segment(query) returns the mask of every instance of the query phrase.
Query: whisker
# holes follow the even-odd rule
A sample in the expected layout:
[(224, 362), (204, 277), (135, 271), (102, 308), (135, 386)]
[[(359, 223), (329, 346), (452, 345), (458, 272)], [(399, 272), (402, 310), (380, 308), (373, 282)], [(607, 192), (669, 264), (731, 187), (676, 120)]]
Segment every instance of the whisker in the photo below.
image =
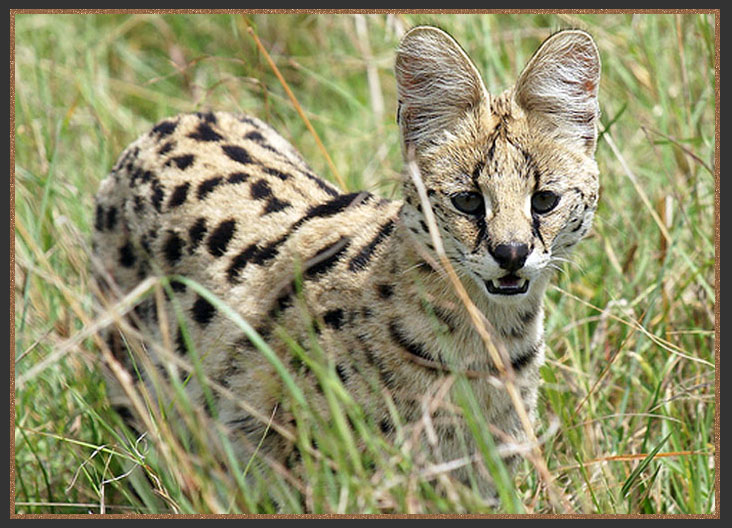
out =
[(584, 271), (580, 263), (573, 260), (561, 257), (554, 255), (553, 254), (550, 260), (550, 264), (562, 263), (566, 263), (570, 266), (574, 266), (578, 271), (582, 272)]

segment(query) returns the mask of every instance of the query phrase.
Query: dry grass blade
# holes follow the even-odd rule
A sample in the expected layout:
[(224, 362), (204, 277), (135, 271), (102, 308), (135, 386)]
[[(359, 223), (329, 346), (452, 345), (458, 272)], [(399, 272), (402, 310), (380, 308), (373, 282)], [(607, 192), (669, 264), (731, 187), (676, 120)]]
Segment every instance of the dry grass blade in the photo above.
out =
[(649, 127), (643, 126), (642, 129), (647, 132), (660, 136), (668, 141), (687, 155), (700, 165), (713, 176), (716, 174), (712, 167), (674, 137)]
[(635, 175), (627, 163), (624, 157), (616, 145), (609, 130), (605, 129), (603, 133), (603, 137), (620, 163), (626, 175), (631, 182), (638, 195), (666, 240), (668, 244), (672, 244), (673, 240), (671, 235), (656, 211), (646, 193), (639, 184)]
[(94, 321), (87, 324), (77, 333), (63, 342), (55, 351), (43, 360), (36, 364), (16, 379), (16, 386), (19, 391), (25, 384), (36, 377), (42, 371), (61, 359), (65, 355), (76, 348), (86, 339), (97, 335), (100, 330), (108, 326), (132, 309), (139, 298), (157, 283), (158, 279), (151, 276), (142, 282), (108, 311)]
[[(670, 342), (648, 331), (645, 327), (635, 320), (627, 320), (612, 314), (608, 314), (608, 318), (612, 319), (639, 331), (660, 347), (668, 352), (681, 357), (690, 361), (697, 362), (709, 367), (714, 367), (714, 364), (701, 358), (695, 357), (688, 354), (682, 349)], [(558, 286), (554, 286), (555, 289), (572, 299), (603, 314), (604, 310), (582, 299), (563, 289)]]
[(296, 110), (317, 143), (319, 149), (324, 156), (332, 173), (343, 191), (347, 190), (347, 185), (340, 174), (317, 133), (310, 122), (294, 94), (289, 87), (286, 81), (264, 46), (259, 39), (252, 27), (248, 25), (248, 30), (255, 42), (258, 48), (265, 58), (269, 65), (281, 84)]
[[(574, 470), (592, 465), (610, 462), (630, 462), (638, 460), (642, 460), (648, 457), (648, 453), (639, 453), (633, 454), (609, 455), (595, 458), (590, 460), (584, 461), (580, 464), (569, 465), (556, 468), (556, 472), (564, 472)], [(691, 456), (714, 456), (715, 452), (701, 451), (695, 451), (688, 450), (684, 451), (662, 452), (654, 454), (654, 458), (686, 457)]]

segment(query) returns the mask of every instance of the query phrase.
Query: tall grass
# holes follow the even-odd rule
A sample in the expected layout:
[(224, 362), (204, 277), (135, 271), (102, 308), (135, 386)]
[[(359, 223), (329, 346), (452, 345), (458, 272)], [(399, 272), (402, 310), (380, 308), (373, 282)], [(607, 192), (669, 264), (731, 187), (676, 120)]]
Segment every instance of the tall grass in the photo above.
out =
[[(209, 108), (251, 113), (268, 121), (298, 147), (318, 173), (336, 181), (325, 155), (247, 30), (251, 26), (274, 61), (349, 189), (364, 189), (396, 198), (402, 165), (395, 119), (394, 49), (403, 30), (415, 24), (433, 23), (454, 34), (477, 64), (492, 91), (508, 88), (541, 40), (562, 27), (582, 27), (595, 35), (604, 65), (600, 92), (603, 129), (597, 152), (603, 192), (593, 232), (558, 276), (547, 298), (547, 363), (543, 368), (537, 432), (554, 489), (565, 500), (555, 500), (532, 464), (524, 463), (513, 484), (502, 487), (500, 511), (538, 513), (620, 513), (702, 514), (715, 512), (715, 218), (715, 20), (713, 15), (238, 15), (15, 15), (15, 330), (14, 475), (15, 513), (277, 513), (486, 513), (494, 511), (472, 489), (454, 485), (438, 468), (426, 468), (404, 438), (390, 446), (343, 391), (333, 371), (294, 344), (292, 352), (318, 369), (336, 420), (325, 424), (304, 405), (298, 407), (298, 423), (311, 425), (293, 433), (302, 450), (306, 476), (239, 459), (204, 410), (188, 407), (187, 429), (199, 434), (181, 434), (152, 408), (153, 433), (141, 438), (124, 429), (108, 405), (99, 369), (100, 349), (91, 329), (104, 311), (93, 300), (88, 262), (95, 188), (125, 146), (163, 116)], [(151, 283), (143, 295), (161, 295), (163, 283)], [(478, 412), (474, 428), (485, 427)]]

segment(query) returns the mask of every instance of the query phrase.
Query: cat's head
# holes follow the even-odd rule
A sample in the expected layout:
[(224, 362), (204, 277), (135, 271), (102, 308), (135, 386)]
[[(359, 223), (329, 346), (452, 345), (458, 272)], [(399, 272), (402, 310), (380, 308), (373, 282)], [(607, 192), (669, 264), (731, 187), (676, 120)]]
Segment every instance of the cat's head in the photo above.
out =
[[(597, 99), (600, 76), (600, 57), (591, 35), (579, 30), (560, 31), (547, 39), (528, 62), (513, 88), (494, 96), (488, 92), (475, 65), (452, 37), (434, 27), (416, 27), (405, 35), (399, 47), (395, 65), (399, 101), (398, 118), (405, 161), (412, 162), (422, 180), (448, 257), (463, 275), (467, 274), (495, 301), (517, 300), (529, 293), (534, 283), (546, 283), (547, 273), (589, 231), (598, 198), (598, 169), (594, 159), (599, 111)], [(424, 244), (431, 246), (427, 220), (415, 185), (407, 173), (403, 189), (405, 202), (401, 217), (408, 227)]]

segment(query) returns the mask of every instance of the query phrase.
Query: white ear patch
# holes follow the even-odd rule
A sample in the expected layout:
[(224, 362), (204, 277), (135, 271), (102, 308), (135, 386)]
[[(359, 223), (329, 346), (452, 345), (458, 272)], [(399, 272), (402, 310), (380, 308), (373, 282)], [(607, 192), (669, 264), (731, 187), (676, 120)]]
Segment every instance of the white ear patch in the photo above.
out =
[(553, 125), (558, 130), (566, 130), (565, 135), (574, 136), (569, 139), (579, 140), (589, 149), (594, 150), (596, 138), (595, 122), (599, 114), (599, 109), (597, 99), (601, 69), (599, 53), (591, 36), (583, 31), (577, 30), (566, 30), (556, 34), (545, 41), (524, 69), (516, 84), (515, 92), (515, 100), (532, 117), (537, 117)]
[(482, 80), (475, 66), (453, 38), (441, 30), (431, 27), (415, 27), (403, 37), (397, 52), (395, 68), (400, 108), (399, 119), (404, 144), (419, 148), (431, 141), (438, 141), (445, 130), (449, 131), (458, 119), (487, 96)]

